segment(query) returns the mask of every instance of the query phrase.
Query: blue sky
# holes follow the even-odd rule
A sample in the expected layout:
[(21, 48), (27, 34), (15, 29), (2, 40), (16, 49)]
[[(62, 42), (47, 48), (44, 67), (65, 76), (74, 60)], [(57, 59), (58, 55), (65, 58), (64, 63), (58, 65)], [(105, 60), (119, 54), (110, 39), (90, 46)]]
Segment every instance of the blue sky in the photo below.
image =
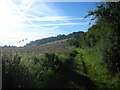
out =
[[(7, 45), (23, 46), (24, 45), (30, 41), (31, 41), (47, 37), (54, 36), (61, 34), (68, 34), (74, 32), (80, 31), (84, 31), (86, 32), (89, 26), (90, 17), (84, 20), (83, 21), (83, 17), (87, 14), (87, 11), (90, 11), (96, 9), (96, 2), (39, 2), (36, 0), (19, 0), (19, 3), (17, 0), (17, 2), (13, 0), (0, 0), (0, 13), (1, 11), (0, 18), (0, 25), (1, 23), (0, 30), (0, 46)], [(26, 39), (26, 38), (28, 39), (23, 42), (19, 43), (20, 40)]]

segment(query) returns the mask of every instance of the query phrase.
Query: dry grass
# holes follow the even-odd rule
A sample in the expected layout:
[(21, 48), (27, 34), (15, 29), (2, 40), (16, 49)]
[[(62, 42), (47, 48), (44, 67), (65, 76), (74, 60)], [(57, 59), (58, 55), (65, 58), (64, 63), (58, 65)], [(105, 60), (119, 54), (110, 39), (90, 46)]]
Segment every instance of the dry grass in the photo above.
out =
[(20, 54), (25, 54), (26, 53), (31, 54), (35, 53), (33, 54), (40, 54), (46, 52), (54, 52), (58, 51), (63, 52), (69, 52), (69, 50), (65, 47), (69, 45), (68, 44), (67, 42), (64, 42), (60, 41), (62, 42), (52, 43), (40, 45), (27, 46), (23, 47), (14, 48), (0, 48), (0, 51), (3, 49), (3, 51), (6, 51), (10, 53), (16, 53), (16, 52)]

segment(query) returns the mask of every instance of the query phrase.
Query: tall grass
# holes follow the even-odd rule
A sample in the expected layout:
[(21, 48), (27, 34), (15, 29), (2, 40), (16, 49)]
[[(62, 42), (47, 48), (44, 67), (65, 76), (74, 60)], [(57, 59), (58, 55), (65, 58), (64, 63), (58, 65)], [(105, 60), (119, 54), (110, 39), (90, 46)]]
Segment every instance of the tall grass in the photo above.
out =
[[(76, 71), (78, 72), (85, 75), (86, 76), (90, 78), (100, 87), (98, 88), (119, 88), (120, 84), (119, 82), (120, 80), (119, 74), (120, 75), (119, 73), (115, 73), (117, 74), (113, 76), (109, 73), (108, 67), (107, 69), (107, 64), (103, 62), (103, 57), (102, 53), (98, 51), (99, 52), (94, 51), (94, 49), (90, 48), (91, 49), (86, 48), (88, 49), (84, 49), (78, 48), (70, 47), (68, 48), (77, 52), (77, 54), (75, 58), (77, 62), (76, 63), (80, 65), (81, 65), (81, 66), (78, 66), (79, 69)], [(80, 67), (82, 66), (82, 62), (82, 60), (83, 60), (86, 66), (87, 72), (87, 74), (84, 74), (84, 67)], [(82, 53), (82, 57), (81, 55)]]
[(96, 87), (96, 85), (88, 77), (77, 72), (76, 71), (76, 63), (74, 58), (76, 55), (76, 53), (72, 52), (65, 55), (64, 54), (56, 53), (46, 53), (39, 55), (34, 55), (36, 54), (31, 55), (31, 56), (27, 54), (23, 55), (17, 54), (12, 54), (5, 52), (3, 54), (3, 70), (2, 68), (3, 76), (3, 88), (41, 88), (77, 88), (75, 87), (83, 88), (87, 88), (86, 83), (86, 82), (89, 83), (88, 87)]

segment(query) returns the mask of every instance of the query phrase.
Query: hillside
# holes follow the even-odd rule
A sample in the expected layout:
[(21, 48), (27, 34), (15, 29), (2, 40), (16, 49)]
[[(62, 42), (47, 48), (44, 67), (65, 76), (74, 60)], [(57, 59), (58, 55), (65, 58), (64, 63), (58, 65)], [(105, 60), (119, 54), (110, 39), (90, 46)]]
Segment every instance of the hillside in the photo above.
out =
[(34, 54), (32, 53), (39, 55), (37, 54), (41, 54), (47, 52), (54, 52), (58, 51), (63, 52), (68, 52), (69, 51), (66, 47), (68, 46), (68, 42), (67, 44), (66, 40), (61, 40), (63, 41), (59, 40), (61, 41), (58, 40), (58, 41), (45, 44), (39, 45), (35, 45), (22, 47), (16, 48), (7, 48), (3, 49), (6, 50), (8, 52), (14, 52), (15, 53), (16, 52), (20, 54), (26, 54), (24, 53), (30, 54)]
[(44, 38), (39, 40), (33, 41), (25, 46), (24, 47), (20, 47), (6, 46), (6, 45), (0, 48), (0, 50), (3, 49), (3, 51), (10, 53), (12, 52), (15, 53), (19, 53), (21, 55), (26, 54), (24, 53), (31, 54), (38, 54), (36, 55), (41, 54), (47, 52), (67, 52), (71, 51), (66, 47), (69, 46), (69, 41), (74, 40), (72, 39), (76, 37), (80, 37), (85, 33), (81, 31), (77, 31), (79, 32), (74, 32), (67, 35), (57, 35), (56, 37), (52, 37)]
[(33, 41), (29, 42), (31, 43), (26, 44), (26, 46), (36, 45), (40, 45), (52, 42), (60, 40), (68, 39), (71, 38), (78, 37), (83, 36), (81, 35), (85, 32), (80, 31), (78, 32), (74, 32), (67, 35), (62, 34), (64, 35), (58, 35), (54, 37), (50, 37), (37, 40)]

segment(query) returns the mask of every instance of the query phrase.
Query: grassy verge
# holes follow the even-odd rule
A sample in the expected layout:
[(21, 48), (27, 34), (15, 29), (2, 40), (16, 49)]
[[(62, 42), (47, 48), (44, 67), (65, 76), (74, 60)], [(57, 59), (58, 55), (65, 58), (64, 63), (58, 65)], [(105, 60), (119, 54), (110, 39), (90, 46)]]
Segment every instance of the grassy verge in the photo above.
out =
[[(77, 51), (78, 53), (75, 58), (77, 63), (81, 65), (82, 65), (82, 60), (83, 60), (86, 66), (87, 72), (87, 74), (84, 74), (83, 69), (82, 70), (80, 65), (79, 67), (80, 68), (76, 71), (87, 76), (90, 78), (91, 78), (91, 80), (95, 81), (95, 82), (99, 87), (100, 88), (118, 88), (120, 84), (119, 81), (120, 80), (119, 76), (120, 74), (118, 73), (115, 75), (114, 76), (110, 75), (108, 70), (106, 64), (102, 62), (102, 54), (100, 52), (96, 52), (92, 49), (85, 49), (70, 47), (67, 48), (74, 51)], [(82, 53), (82, 57), (81, 55)]]

